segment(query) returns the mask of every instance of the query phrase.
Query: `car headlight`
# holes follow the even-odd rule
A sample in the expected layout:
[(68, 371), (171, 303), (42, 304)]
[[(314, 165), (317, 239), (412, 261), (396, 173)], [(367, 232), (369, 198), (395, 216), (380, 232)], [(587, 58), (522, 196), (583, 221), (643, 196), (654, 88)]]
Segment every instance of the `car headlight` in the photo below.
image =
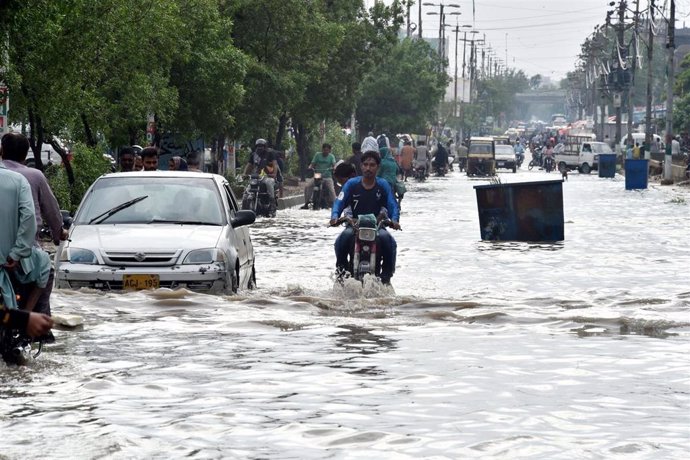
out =
[(215, 248), (209, 248), (207, 249), (201, 249), (190, 251), (184, 259), (183, 264), (207, 264), (217, 262), (225, 262), (225, 256), (223, 252)]
[(69, 248), (64, 248), (60, 256), (60, 262), (68, 262), (76, 264), (97, 264), (98, 262), (95, 253), (91, 251), (86, 249), (76, 248), (71, 247)]

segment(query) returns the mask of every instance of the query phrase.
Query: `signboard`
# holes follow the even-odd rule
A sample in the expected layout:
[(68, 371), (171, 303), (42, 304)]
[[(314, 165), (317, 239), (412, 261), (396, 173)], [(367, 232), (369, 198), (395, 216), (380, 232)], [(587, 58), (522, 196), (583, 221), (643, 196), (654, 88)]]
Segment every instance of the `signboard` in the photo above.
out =
[(146, 133), (147, 145), (153, 145), (156, 130), (155, 115), (153, 114), (149, 114), (147, 120), (147, 126)]

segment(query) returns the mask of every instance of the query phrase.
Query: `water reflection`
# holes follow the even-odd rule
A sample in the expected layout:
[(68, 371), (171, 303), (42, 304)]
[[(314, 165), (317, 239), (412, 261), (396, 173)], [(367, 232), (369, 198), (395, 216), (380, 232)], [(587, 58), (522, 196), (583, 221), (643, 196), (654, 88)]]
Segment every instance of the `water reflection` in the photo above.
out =
[(479, 251), (505, 251), (526, 252), (535, 250), (552, 251), (559, 251), (565, 248), (565, 242), (531, 242), (509, 241), (486, 241), (482, 240), (477, 242), (476, 247)]
[(348, 373), (356, 375), (375, 376), (380, 376), (385, 373), (373, 359), (376, 354), (392, 351), (397, 348), (396, 341), (388, 336), (384, 335), (383, 331), (349, 324), (339, 325), (337, 331), (330, 336), (335, 339), (335, 353), (340, 357), (329, 366), (337, 369), (346, 369)]

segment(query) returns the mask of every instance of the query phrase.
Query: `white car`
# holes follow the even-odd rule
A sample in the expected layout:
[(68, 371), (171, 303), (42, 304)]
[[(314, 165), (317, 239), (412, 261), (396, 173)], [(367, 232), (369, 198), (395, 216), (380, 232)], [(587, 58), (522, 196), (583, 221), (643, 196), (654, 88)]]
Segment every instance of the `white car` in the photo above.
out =
[(194, 291), (212, 293), (228, 293), (255, 286), (254, 253), (247, 226), (256, 220), (253, 211), (240, 211), (230, 185), (224, 177), (212, 174), (180, 171), (156, 171), (107, 174), (97, 179), (87, 192), (75, 214), (68, 241), (61, 245), (56, 254), (56, 287), (61, 288), (91, 288), (105, 290), (133, 290), (163, 287), (174, 288), (184, 287)]
[(517, 170), (517, 164), (515, 151), (513, 145), (501, 144), (495, 144), (495, 155), (496, 169), (503, 168), (512, 170), (515, 173)]

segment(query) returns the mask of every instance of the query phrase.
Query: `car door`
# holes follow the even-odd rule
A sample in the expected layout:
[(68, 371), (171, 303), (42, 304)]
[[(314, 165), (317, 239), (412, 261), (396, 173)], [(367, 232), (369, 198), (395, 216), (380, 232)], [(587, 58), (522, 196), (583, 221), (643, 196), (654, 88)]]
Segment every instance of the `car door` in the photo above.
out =
[[(237, 248), (240, 267), (240, 285), (244, 285), (251, 275), (251, 271), (253, 266), (254, 254), (248, 226), (243, 226), (230, 231), (234, 231), (237, 239)], [(224, 199), (228, 202), (229, 218), (231, 221), (239, 209), (238, 204), (230, 187), (228, 182), (223, 182), (222, 186), (224, 193)]]

